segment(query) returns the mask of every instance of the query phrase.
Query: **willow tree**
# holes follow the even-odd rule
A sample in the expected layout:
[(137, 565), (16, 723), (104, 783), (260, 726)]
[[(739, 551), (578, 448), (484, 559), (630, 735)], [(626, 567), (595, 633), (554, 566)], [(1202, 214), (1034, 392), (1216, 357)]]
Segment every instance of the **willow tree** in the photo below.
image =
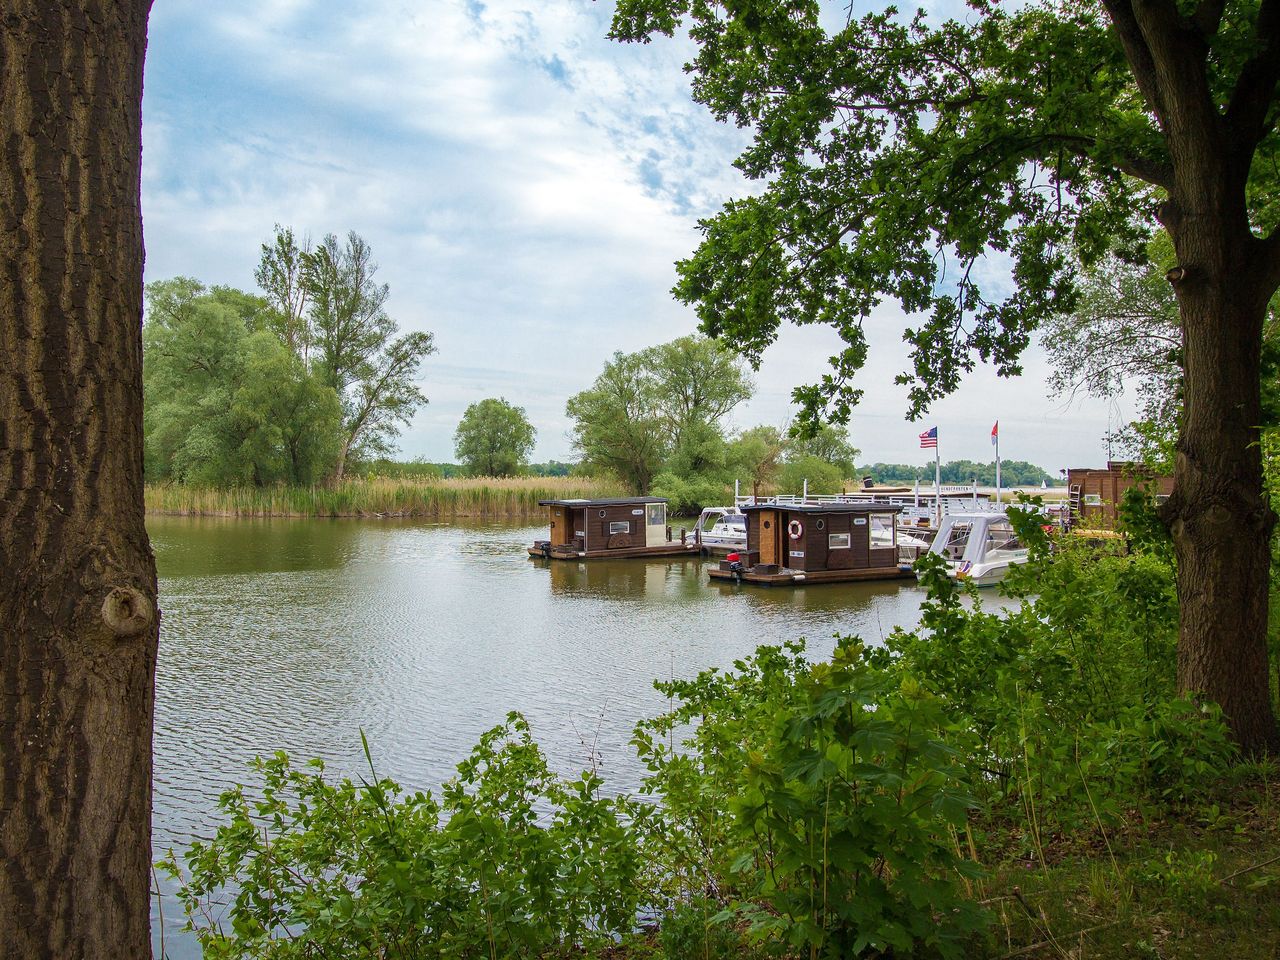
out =
[(1280, 76), (1280, 0), (1038, 0), (1002, 7), (993, 0), (970, 0), (964, 19), (940, 23), (887, 11), (831, 22), (831, 10), (816, 0), (618, 0), (612, 35), (636, 41), (687, 26), (697, 51), (690, 65), (695, 96), (719, 117), (753, 129), (755, 138), (736, 163), (762, 189), (701, 224), (706, 239), (680, 267), (676, 295), (697, 306), (705, 331), (729, 339), (756, 362), (783, 322), (831, 324), (846, 342), (823, 381), (795, 391), (808, 416), (845, 420), (859, 393), (851, 379), (868, 354), (862, 321), (884, 296), (920, 321), (904, 333), (912, 351), (910, 414), (952, 391), (980, 358), (1011, 376), (1037, 324), (1074, 304), (1073, 272), (1109, 253), (1139, 259), (1156, 221), (1170, 233), (1178, 264), (1167, 274), (1178, 303), (1185, 368), (1184, 410), (1177, 444), (1175, 493), (1162, 510), (1175, 544), (1180, 607), (1179, 684), (1220, 702), (1239, 741), (1253, 751), (1280, 746), (1269, 694), (1266, 632), (1270, 536), (1276, 519), (1261, 495), (1259, 355), (1265, 309), (1280, 280), (1280, 233), (1276, 232), (1277, 81)]
[(140, 209), (141, 100), (149, 0), (6, 0), (0, 24), (0, 426), (0, 849), (0, 955), (19, 957), (139, 957), (148, 955), (152, 712), (158, 625), (155, 570), (143, 523), (141, 343), (143, 243)]

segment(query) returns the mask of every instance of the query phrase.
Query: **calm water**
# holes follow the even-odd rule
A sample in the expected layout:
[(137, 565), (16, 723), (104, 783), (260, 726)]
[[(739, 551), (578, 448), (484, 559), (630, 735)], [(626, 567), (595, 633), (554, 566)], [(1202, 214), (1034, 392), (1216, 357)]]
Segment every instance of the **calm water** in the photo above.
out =
[[(322, 757), (335, 775), (365, 770), (359, 731), (367, 734), (378, 770), (411, 789), (433, 787), (449, 777), (481, 733), (514, 709), (524, 712), (552, 764), (566, 774), (582, 769), (593, 743), (612, 790), (630, 790), (641, 775), (628, 746), (633, 725), (665, 707), (651, 681), (731, 664), (764, 643), (807, 637), (814, 656), (829, 654), (837, 631), (878, 643), (896, 625), (917, 623), (922, 592), (911, 582), (821, 585), (789, 590), (709, 585), (700, 561), (689, 559), (570, 562), (530, 560), (523, 548), (546, 528), (507, 524), (443, 525), (393, 521), (240, 521), (151, 518), (148, 522), (161, 578), (162, 631), (157, 685), (154, 831), (157, 852), (211, 833), (217, 795), (230, 784), (248, 779), (247, 760), (282, 748), (296, 759)], [(177, 933), (177, 904), (169, 899), (165, 908), (166, 949), (173, 958), (195, 956), (195, 946)]]

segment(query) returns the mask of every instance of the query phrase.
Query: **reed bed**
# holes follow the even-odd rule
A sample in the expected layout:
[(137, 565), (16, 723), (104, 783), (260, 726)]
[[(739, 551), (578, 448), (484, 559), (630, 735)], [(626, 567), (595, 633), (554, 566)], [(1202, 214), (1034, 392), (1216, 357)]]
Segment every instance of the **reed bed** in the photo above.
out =
[(149, 484), (146, 489), (146, 510), (150, 514), (235, 517), (455, 517), (520, 518), (540, 513), (539, 499), (596, 498), (626, 495), (615, 481), (568, 477), (529, 477), (523, 478), (407, 479), (382, 478), (345, 480), (337, 484), (308, 487), (279, 486), (214, 488), (176, 484)]

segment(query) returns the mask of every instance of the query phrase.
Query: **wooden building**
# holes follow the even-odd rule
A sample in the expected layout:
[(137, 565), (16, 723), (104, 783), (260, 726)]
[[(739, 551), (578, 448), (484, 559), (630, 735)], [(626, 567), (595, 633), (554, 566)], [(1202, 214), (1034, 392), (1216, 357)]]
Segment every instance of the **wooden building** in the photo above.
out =
[(747, 517), (747, 549), (735, 560), (731, 557), (710, 570), (710, 578), (766, 585), (793, 585), (798, 583), (907, 578), (913, 576), (910, 564), (900, 563), (897, 539), (897, 519), (901, 506), (866, 502), (827, 503), (794, 504), (766, 503), (741, 506)]
[(698, 546), (691, 537), (683, 536), (673, 539), (667, 523), (666, 500), (662, 498), (642, 497), (593, 500), (575, 499), (538, 501), (549, 510), (550, 539), (536, 542), (527, 549), (530, 556), (554, 559), (581, 559), (665, 556), (698, 553)]
[(1073, 468), (1068, 469), (1068, 503), (1073, 524), (1086, 529), (1110, 529), (1116, 525), (1118, 507), (1125, 492), (1136, 485), (1147, 484), (1158, 501), (1168, 498), (1173, 488), (1173, 477), (1158, 476), (1140, 463), (1109, 461), (1105, 469)]

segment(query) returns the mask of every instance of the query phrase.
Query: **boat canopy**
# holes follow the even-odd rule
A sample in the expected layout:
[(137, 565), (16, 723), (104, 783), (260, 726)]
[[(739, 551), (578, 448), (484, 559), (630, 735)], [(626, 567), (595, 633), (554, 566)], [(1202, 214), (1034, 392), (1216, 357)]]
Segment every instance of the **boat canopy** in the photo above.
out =
[(1007, 514), (991, 512), (987, 513), (951, 514), (944, 517), (929, 551), (951, 562), (982, 563), (991, 551), (1023, 549)]

